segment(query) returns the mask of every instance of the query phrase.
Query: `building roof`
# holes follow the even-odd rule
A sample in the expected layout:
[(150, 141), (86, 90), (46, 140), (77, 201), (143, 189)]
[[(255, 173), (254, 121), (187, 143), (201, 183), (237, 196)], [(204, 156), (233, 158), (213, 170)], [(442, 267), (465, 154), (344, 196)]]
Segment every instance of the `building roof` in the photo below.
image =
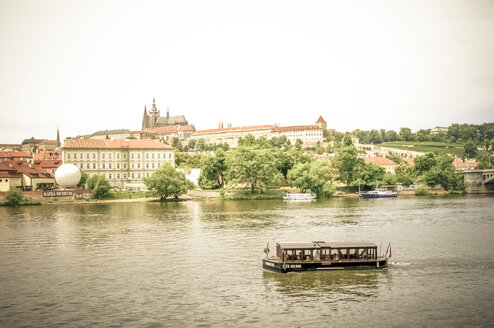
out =
[(165, 124), (172, 125), (180, 123), (187, 123), (187, 120), (186, 120), (184, 115), (177, 115), (179, 116), (160, 117), (158, 118), (157, 123), (160, 124)]
[(64, 147), (64, 149), (130, 149), (164, 149), (171, 150), (175, 148), (163, 143), (157, 140), (151, 140), (145, 139), (141, 140), (137, 139), (79, 139), (73, 141), (69, 144)]
[(16, 160), (14, 161), (6, 161), (0, 162), (0, 171), (4, 171), (11, 172), (11, 174), (24, 174), (31, 178), (53, 178), (53, 175), (50, 173), (25, 161)]
[(59, 159), (61, 156), (61, 151), (57, 150), (53, 150), (51, 151), (40, 151), (33, 156), (35, 160), (44, 160), (48, 159), (53, 160)]
[(34, 167), (40, 167), (40, 168), (45, 170), (48, 169), (53, 169), (57, 168), (62, 165), (62, 160), (60, 159), (56, 160), (35, 160), (33, 164), (34, 164)]
[(326, 248), (352, 248), (363, 247), (361, 248), (368, 247), (377, 247), (377, 244), (367, 241), (345, 242), (332, 242), (317, 241), (309, 243), (277, 243), (283, 249), (303, 249)]
[(403, 161), (408, 164), (412, 166), (414, 166), (415, 165), (414, 160), (413, 158), (402, 158), (402, 162)]
[(460, 170), (469, 169), (475, 169), (479, 164), (478, 162), (470, 161), (463, 162), (461, 159), (457, 158), (452, 162), (453, 167)]
[(379, 165), (397, 165), (395, 162), (385, 157), (367, 157), (363, 160), (367, 163), (373, 163)]
[(191, 132), (195, 131), (195, 130), (194, 126), (190, 125), (173, 125), (169, 126), (166, 126), (149, 129), (145, 129), (141, 132), (145, 133), (166, 134), (182, 131), (191, 131)]
[(40, 143), (40, 142), (44, 140), (40, 139), (36, 139), (33, 137), (29, 138), (31, 139), (26, 139), (22, 141), (22, 145), (27, 144), (33, 143), (34, 144)]
[(30, 156), (28, 153), (20, 151), (16, 151), (18, 152), (0, 152), (0, 158), (9, 158), (13, 159), (18, 158), (31, 158), (31, 154)]
[(254, 126), (234, 127), (220, 128), (214, 129), (200, 130), (196, 131), (197, 134), (204, 133), (210, 133), (228, 131), (238, 131), (236, 130), (245, 131), (255, 130), (268, 129), (273, 129), (277, 126), (273, 125), (258, 125)]
[(322, 128), (317, 125), (300, 125), (298, 126), (286, 126), (282, 127), (280, 126), (276, 126), (273, 130), (276, 132), (298, 131), (311, 130), (322, 130), (320, 129)]
[(326, 122), (323, 118), (321, 114), (316, 122), (317, 123), (326, 123)]

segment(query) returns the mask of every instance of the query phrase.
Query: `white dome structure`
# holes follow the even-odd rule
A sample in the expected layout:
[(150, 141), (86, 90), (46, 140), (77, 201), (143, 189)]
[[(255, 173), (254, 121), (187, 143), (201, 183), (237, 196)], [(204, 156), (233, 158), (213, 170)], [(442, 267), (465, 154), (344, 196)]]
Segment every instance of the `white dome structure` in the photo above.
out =
[(71, 164), (62, 164), (55, 172), (55, 179), (57, 184), (62, 187), (73, 187), (77, 186), (81, 178), (81, 173), (79, 169), (75, 165)]

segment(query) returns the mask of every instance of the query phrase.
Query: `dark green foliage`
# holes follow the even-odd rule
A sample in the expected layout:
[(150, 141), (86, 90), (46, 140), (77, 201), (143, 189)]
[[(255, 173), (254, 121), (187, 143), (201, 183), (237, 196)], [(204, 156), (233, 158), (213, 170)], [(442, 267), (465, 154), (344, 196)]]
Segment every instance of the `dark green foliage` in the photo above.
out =
[(314, 161), (309, 163), (297, 163), (288, 173), (288, 179), (290, 186), (297, 188), (304, 192), (310, 191), (316, 194), (318, 198), (331, 197), (335, 190), (334, 186), (331, 184), (332, 174), (331, 166), (326, 162), (318, 161)]
[(89, 176), (85, 171), (81, 170), (81, 178), (77, 186), (77, 188), (84, 188), (86, 185), (87, 180), (89, 177)]
[(5, 204), (9, 205), (10, 206), (19, 206), (23, 199), (23, 195), (21, 190), (17, 188), (12, 188), (6, 193), (5, 200)]
[(413, 184), (415, 179), (415, 171), (414, 167), (409, 165), (405, 162), (401, 162), (395, 169), (395, 171), (397, 183), (407, 187)]
[(186, 178), (184, 173), (176, 171), (175, 168), (168, 163), (165, 163), (148, 178), (144, 178), (144, 182), (147, 188), (155, 192), (159, 196), (161, 201), (166, 200), (169, 196), (173, 196), (176, 200), (181, 195), (186, 193), (190, 190), (194, 188), (194, 184)]
[(353, 146), (349, 146), (341, 149), (334, 158), (334, 166), (338, 169), (339, 175), (338, 180), (346, 184), (348, 187), (354, 183), (358, 179), (360, 174), (360, 170), (364, 165), (364, 159), (358, 158), (358, 154), (357, 149)]
[(111, 187), (108, 180), (102, 175), (93, 175), (87, 179), (87, 187), (92, 190), (92, 197), (98, 199), (100, 199), (108, 197)]
[(477, 155), (477, 148), (474, 142), (470, 140), (464, 146), (465, 153), (464, 151), (464, 156), (468, 158), (475, 158)]
[(212, 189), (217, 188), (224, 187), (226, 180), (227, 167), (226, 164), (226, 154), (221, 148), (216, 151), (215, 155), (208, 155), (203, 157), (201, 161), (201, 173), (199, 179), (199, 186), (204, 189)]

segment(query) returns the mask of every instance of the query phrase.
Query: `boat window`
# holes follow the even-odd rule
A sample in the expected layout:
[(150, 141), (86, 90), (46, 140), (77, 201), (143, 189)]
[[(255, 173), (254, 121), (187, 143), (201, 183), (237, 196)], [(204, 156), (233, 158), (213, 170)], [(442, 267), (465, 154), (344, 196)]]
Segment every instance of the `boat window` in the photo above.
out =
[(301, 250), (297, 250), (295, 251), (296, 255), (296, 260), (302, 260), (302, 252)]
[(327, 261), (332, 259), (330, 254), (331, 250), (329, 249), (323, 249), (322, 252), (322, 259)]
[(304, 250), (304, 260), (310, 261), (311, 259), (312, 261), (312, 250)]
[(367, 259), (368, 257), (368, 252), (366, 248), (362, 249), (359, 249), (359, 259)]
[(331, 260), (340, 260), (340, 256), (339, 251), (338, 249), (331, 249)]
[(349, 248), (349, 259), (356, 259), (357, 257), (356, 249), (355, 248), (351, 248), (350, 250)]
[(348, 259), (348, 250), (346, 249), (341, 249), (340, 252), (340, 259)]

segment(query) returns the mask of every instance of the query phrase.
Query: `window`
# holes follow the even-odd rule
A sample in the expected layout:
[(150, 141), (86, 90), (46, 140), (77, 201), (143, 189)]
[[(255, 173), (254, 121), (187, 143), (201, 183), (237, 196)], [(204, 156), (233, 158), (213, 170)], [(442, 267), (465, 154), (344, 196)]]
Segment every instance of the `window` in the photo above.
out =
[(96, 157), (96, 153), (93, 153), (92, 156), (93, 159), (97, 158)]
[(131, 159), (134, 159), (134, 153), (131, 153)]
[(80, 158), (83, 159), (83, 153), (80, 153)]
[(70, 159), (71, 158), (70, 153), (67, 153), (67, 158)]
[(146, 163), (146, 169), (149, 169), (149, 163)]
[(103, 153), (101, 155), (103, 160), (104, 158), (105, 160), (105, 153)]
[(155, 166), (155, 163), (152, 163), (152, 167), (154, 170)]
[(149, 153), (146, 153), (146, 159), (149, 159)]
[(152, 159), (156, 158), (155, 157), (155, 154), (153, 152), (152, 154)]
[(167, 154), (169, 155), (169, 159), (173, 158), (172, 157), (172, 153)]
[(90, 169), (90, 163), (87, 163), (86, 168), (89, 169)]
[(117, 159), (120, 159), (120, 153), (117, 153), (116, 156)]
[(120, 167), (120, 163), (116, 163), (116, 168), (119, 169)]
[(140, 153), (137, 153), (137, 159), (138, 159), (142, 158), (140, 157)]
[(123, 157), (123, 159), (126, 159), (126, 154), (124, 152)]
[(112, 167), (112, 163), (109, 163), (108, 165), (110, 170)]
[(117, 179), (120, 179), (120, 174), (118, 172), (116, 175)]
[(96, 169), (96, 163), (93, 163), (93, 169)]
[(157, 155), (158, 160), (159, 159), (161, 158), (161, 154), (159, 152)]
[(109, 177), (109, 179), (112, 179), (112, 174), (110, 172)]
[(125, 170), (127, 168), (127, 164), (125, 162), (123, 166), (124, 168)]
[(131, 173), (131, 178), (134, 179), (134, 173)]
[(128, 178), (127, 177), (126, 173), (124, 173), (123, 176), (124, 179)]
[(77, 153), (74, 153), (74, 159), (77, 159)]
[(147, 175), (145, 176), (149, 177), (150, 176), (149, 172), (145, 174)]
[(137, 168), (140, 168), (140, 164), (142, 163), (137, 163)]
[(108, 154), (108, 158), (111, 159), (113, 157), (111, 155), (113, 154), (109, 153)]
[(105, 163), (102, 163), (102, 167), (104, 170), (105, 166)]
[(90, 158), (90, 154), (88, 152), (86, 155), (87, 160), (88, 159)]
[(141, 177), (141, 173), (138, 173), (138, 179), (142, 178)]
[(83, 163), (80, 163), (80, 167), (82, 170), (83, 166)]
[(134, 169), (134, 163), (131, 163), (131, 168)]

